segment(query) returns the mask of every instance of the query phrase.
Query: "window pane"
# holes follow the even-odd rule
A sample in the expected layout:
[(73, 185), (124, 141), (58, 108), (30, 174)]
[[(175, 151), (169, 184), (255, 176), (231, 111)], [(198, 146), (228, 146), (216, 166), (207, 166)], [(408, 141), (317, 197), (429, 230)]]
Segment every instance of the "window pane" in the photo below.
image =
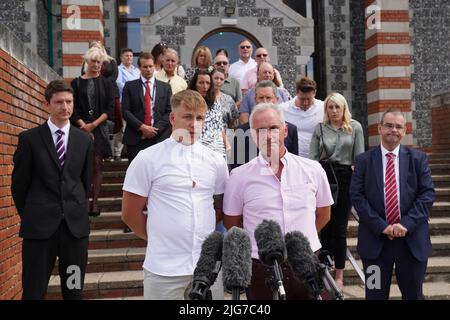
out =
[(160, 9), (172, 1), (168, 0), (154, 0), (154, 8), (155, 12), (159, 11)]
[(120, 23), (119, 30), (120, 40), (120, 44), (121, 48), (131, 48), (135, 52), (141, 52), (140, 35), (140, 22), (129, 22), (127, 23)]
[[(199, 43), (206, 46), (210, 49), (214, 58), (216, 51), (220, 48), (224, 48), (228, 51), (230, 64), (236, 62), (239, 58), (239, 54), (238, 49), (239, 43), (242, 39), (247, 38), (243, 35), (235, 32), (229, 32), (226, 31), (222, 32), (218, 32), (210, 36), (206, 39)], [(253, 58), (257, 47), (254, 42), (252, 43), (253, 49)]]
[(150, 1), (152, 0), (119, 0), (119, 12), (120, 18), (138, 18), (151, 15), (150, 14)]

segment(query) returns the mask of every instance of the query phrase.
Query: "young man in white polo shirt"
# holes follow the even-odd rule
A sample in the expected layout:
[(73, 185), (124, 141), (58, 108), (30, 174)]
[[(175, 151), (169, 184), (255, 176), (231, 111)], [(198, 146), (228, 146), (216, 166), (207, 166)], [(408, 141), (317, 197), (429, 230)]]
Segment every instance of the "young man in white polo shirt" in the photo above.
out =
[(323, 101), (315, 98), (317, 86), (315, 81), (306, 77), (303, 77), (296, 82), (296, 97), (293, 99), (280, 105), (284, 112), (285, 120), (297, 126), (299, 143), (298, 148), (298, 155), (305, 158), (309, 158), (310, 141), (314, 130), (317, 124), (323, 121), (324, 113), (324, 106)]
[[(160, 143), (140, 151), (127, 170), (123, 189), (122, 218), (135, 234), (148, 242), (144, 266), (144, 299), (149, 300), (180, 300), (186, 298), (191, 288), (193, 273), (200, 255), (202, 243), (209, 234), (215, 230), (216, 222), (222, 219), (222, 200), (228, 172), (226, 162), (219, 154), (202, 145), (198, 140), (201, 133), (207, 110), (206, 103), (200, 94), (191, 90), (185, 90), (174, 95), (171, 100), (172, 110), (169, 118), (173, 128), (172, 136)], [(219, 277), (212, 289), (213, 299), (223, 299), (223, 286)], [(142, 213), (147, 206), (148, 215)]]

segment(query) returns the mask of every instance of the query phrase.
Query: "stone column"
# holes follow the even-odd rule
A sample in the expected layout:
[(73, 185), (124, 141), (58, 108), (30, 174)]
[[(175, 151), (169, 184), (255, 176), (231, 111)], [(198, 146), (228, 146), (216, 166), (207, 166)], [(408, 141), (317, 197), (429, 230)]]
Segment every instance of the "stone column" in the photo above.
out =
[(369, 146), (377, 146), (380, 141), (377, 127), (383, 112), (390, 107), (400, 108), (405, 113), (407, 122), (407, 131), (402, 143), (408, 145), (414, 145), (412, 133), (413, 129), (412, 113), (411, 64), (411, 49), (409, 15), (409, 0), (399, 0), (395, 1), (385, 0), (366, 0), (366, 49), (368, 108)]
[(325, 38), (326, 50), (325, 54), (326, 64), (326, 90), (327, 94), (333, 92), (338, 92), (344, 95), (351, 109), (352, 107), (351, 76), (351, 60), (350, 27), (350, 7), (349, 0), (325, 0), (324, 12), (325, 22)]
[(80, 75), (81, 67), (83, 60), (83, 54), (87, 51), (89, 42), (96, 40), (104, 42), (103, 11), (103, 0), (62, 0), (61, 13), (63, 18), (62, 25), (63, 69), (63, 77), (68, 81)]

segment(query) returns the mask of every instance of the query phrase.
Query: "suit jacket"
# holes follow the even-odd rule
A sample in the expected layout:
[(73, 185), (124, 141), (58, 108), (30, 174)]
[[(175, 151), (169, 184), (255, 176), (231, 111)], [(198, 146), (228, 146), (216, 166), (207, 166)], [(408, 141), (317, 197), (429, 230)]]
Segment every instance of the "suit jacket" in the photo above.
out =
[[(239, 126), (236, 130), (240, 129), (243, 131), (237, 131), (233, 138), (232, 151), (233, 149), (232, 159), (232, 163), (229, 165), (231, 170), (245, 163), (247, 163), (255, 157), (258, 153), (258, 149), (251, 136), (250, 131), (250, 126), (249, 122)], [(292, 153), (298, 156), (298, 140), (297, 127), (289, 122), (285, 122), (288, 126), (288, 134), (284, 141), (285, 146), (291, 154)], [(242, 135), (239, 133), (245, 133)]]
[(44, 124), (19, 134), (19, 142), (13, 158), (14, 162), (11, 189), (17, 210), (21, 218), (20, 237), (30, 239), (48, 239), (57, 229), (64, 218), (72, 234), (78, 239), (89, 235), (88, 199), (92, 174), (93, 152), (93, 143), (89, 135), (72, 125), (70, 127), (64, 167), (61, 168), (48, 124)]
[[(141, 78), (135, 80), (126, 82), (122, 95), (122, 109), (123, 117), (127, 123), (123, 138), (123, 143), (129, 145), (137, 145), (141, 139), (141, 134), (138, 128), (144, 123), (145, 109), (143, 85)], [(170, 85), (159, 80), (155, 79), (156, 95), (153, 100), (154, 102), (152, 105), (154, 125), (152, 126), (159, 129), (158, 133), (155, 137), (151, 139), (155, 143), (161, 142), (170, 136), (171, 132), (171, 128), (169, 120), (169, 115), (171, 111), (170, 100), (172, 93)]]
[[(428, 221), (435, 194), (431, 173), (426, 156), (423, 152), (401, 145), (399, 153), (400, 205), (401, 215), (400, 224), (407, 228), (408, 232), (405, 239), (414, 257), (420, 261), (426, 261), (431, 254), (431, 245)], [(360, 256), (367, 259), (374, 259), (378, 257), (385, 241), (391, 241), (381, 232), (389, 225), (386, 223), (382, 155), (381, 148), (377, 147), (357, 156), (355, 160), (355, 167), (352, 177), (350, 191), (352, 202), (359, 216), (358, 241), (357, 249)]]

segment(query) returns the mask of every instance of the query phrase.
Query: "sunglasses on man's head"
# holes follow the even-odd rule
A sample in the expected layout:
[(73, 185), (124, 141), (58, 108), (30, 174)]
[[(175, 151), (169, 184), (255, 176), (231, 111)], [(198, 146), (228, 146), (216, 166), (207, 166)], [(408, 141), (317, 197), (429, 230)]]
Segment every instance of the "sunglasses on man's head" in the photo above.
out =
[(249, 49), (252, 47), (248, 45), (244, 45), (239, 47), (241, 48), (239, 49)]

